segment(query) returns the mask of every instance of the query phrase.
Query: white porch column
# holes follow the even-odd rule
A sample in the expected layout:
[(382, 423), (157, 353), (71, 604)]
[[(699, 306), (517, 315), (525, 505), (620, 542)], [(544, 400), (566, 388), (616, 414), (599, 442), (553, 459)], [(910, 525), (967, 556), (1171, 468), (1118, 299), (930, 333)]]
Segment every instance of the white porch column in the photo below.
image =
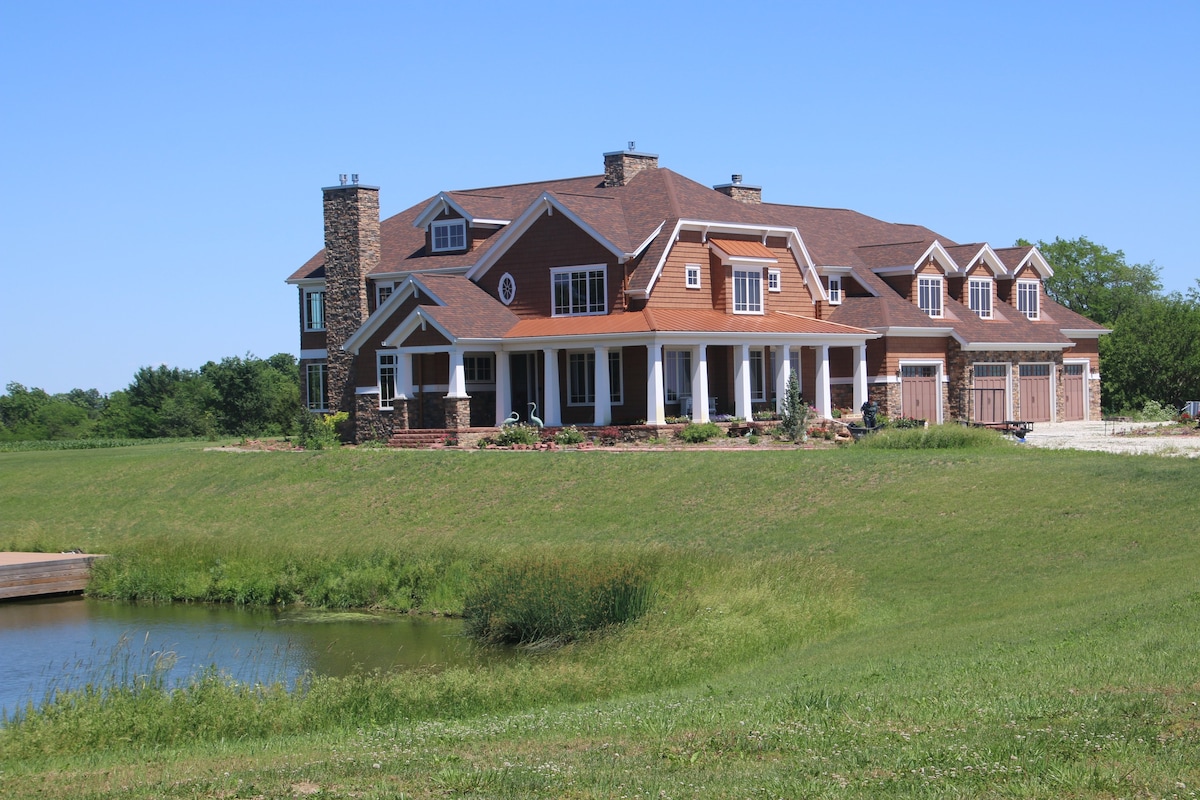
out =
[(397, 354), (395, 400), (408, 400), (412, 394), (413, 385), (412, 362), (412, 354), (401, 352)]
[(464, 355), (463, 349), (457, 347), (449, 349), (449, 386), (446, 398), (468, 398), (465, 387), (465, 378)]
[(854, 373), (853, 396), (854, 410), (858, 411), (867, 400), (868, 395), (867, 382), (866, 344), (853, 347), (854, 359)]
[(692, 420), (701, 423), (710, 421), (709, 408), (708, 374), (707, 361), (707, 347), (704, 343), (694, 347), (692, 358), (692, 373), (691, 377), (692, 391)]
[(611, 387), (609, 367), (609, 348), (605, 346), (595, 346), (594, 351), (595, 355), (593, 384), (595, 393), (593, 425), (602, 426), (611, 424)]
[(544, 407), (540, 416), (546, 426), (555, 427), (562, 426), (559, 398), (560, 391), (557, 350), (552, 348), (544, 348)]
[(818, 345), (816, 349), (816, 399), (815, 406), (822, 418), (828, 419), (832, 417), (830, 382), (829, 345)]
[(787, 389), (791, 371), (790, 364), (790, 345), (782, 344), (775, 347), (776, 366), (775, 376), (776, 412), (782, 415), (787, 396)]
[(508, 352), (496, 351), (495, 357), (496, 401), (496, 426), (500, 427), (512, 412), (511, 403), (510, 368)]
[(748, 344), (742, 344), (734, 351), (739, 354), (735, 362), (735, 416), (748, 420), (752, 419), (751, 401), (750, 348)]
[(663, 349), (658, 343), (647, 345), (648, 353), (648, 366), (646, 392), (647, 404), (647, 424), (654, 425), (665, 425), (665, 393), (663, 363)]

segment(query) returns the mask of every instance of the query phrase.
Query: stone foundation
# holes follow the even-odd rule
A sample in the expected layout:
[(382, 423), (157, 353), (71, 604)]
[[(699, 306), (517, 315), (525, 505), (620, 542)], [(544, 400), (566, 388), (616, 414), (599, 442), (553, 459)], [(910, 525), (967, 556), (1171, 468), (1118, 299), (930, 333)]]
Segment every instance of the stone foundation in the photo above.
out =
[(452, 430), (470, 427), (470, 397), (460, 398), (444, 397), (444, 410), (445, 428)]
[(382, 409), (378, 407), (378, 394), (370, 395), (357, 395), (354, 416), (353, 441), (358, 444), (373, 441), (386, 442), (391, 435), (394, 425), (394, 412), (389, 409)]

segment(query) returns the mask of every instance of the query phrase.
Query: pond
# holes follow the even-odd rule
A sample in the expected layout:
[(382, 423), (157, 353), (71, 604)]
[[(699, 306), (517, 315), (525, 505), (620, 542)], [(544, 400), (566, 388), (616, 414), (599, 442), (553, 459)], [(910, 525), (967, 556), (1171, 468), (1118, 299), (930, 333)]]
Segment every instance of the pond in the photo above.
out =
[(462, 620), (361, 612), (255, 609), (213, 605), (145, 605), (110, 602), (75, 597), (0, 603), (0, 713), (9, 716), (32, 700), (36, 705), (54, 690), (131, 679), (134, 675), (148, 673), (160, 655), (165, 655), (167, 685), (176, 685), (211, 666), (241, 682), (282, 682), (289, 686), (306, 673), (339, 677), (359, 671), (394, 670), (476, 664), (510, 656), (502, 652), (478, 647), (462, 635)]

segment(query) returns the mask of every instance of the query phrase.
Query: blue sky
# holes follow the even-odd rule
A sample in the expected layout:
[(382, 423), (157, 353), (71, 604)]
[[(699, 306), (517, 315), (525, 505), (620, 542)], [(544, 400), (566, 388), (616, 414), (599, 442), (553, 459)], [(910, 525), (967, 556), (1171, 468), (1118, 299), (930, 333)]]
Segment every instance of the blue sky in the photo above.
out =
[(1191, 245), (1200, 216), (1197, 146), (1200, 141), (1200, 5), (1194, 2), (984, 3), (450, 3), (58, 2), (0, 3), (0, 147), (6, 167), (0, 202), (0, 269), (7, 333), (0, 348), (0, 379), (60, 392), (74, 388), (121, 389), (142, 365), (194, 368), (225, 356), (298, 351), (297, 299), (283, 279), (322, 246), (321, 189), (349, 172), (380, 188), (384, 217), (443, 190), (600, 173), (603, 154), (632, 141), (678, 173), (712, 186), (739, 172), (771, 202), (848, 207), (889, 221), (919, 223), (961, 242), (1088, 237), (1140, 263), (1156, 262), (1167, 290), (1187, 290), (1200, 273)]

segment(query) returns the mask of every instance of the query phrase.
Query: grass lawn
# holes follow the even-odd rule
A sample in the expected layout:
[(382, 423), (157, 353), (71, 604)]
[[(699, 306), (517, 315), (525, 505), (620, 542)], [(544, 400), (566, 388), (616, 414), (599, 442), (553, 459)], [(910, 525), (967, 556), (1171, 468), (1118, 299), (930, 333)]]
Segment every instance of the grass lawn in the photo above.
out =
[(729, 452), (412, 452), (214, 453), (192, 443), (106, 450), (0, 453), (0, 547), (111, 553), (93, 590), (112, 597), (363, 605), (458, 613), (478, 574), (529, 557), (637, 564), (655, 576), (649, 613), (609, 633), (493, 668), (313, 681), (302, 693), (232, 686), (212, 677), (176, 694), (149, 691), (74, 697), (0, 730), (0, 797), (696, 797), (1194, 797), (1200, 776), (1200, 541), (1197, 531), (1196, 464), (1190, 460), (1018, 448)]

